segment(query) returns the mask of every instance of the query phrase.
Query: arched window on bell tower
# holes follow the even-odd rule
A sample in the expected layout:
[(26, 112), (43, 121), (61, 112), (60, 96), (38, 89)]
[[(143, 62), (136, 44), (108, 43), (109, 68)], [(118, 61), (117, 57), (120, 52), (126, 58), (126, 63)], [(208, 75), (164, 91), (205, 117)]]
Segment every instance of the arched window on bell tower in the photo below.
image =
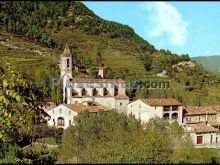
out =
[(67, 67), (69, 70), (70, 63), (69, 65), (70, 60), (68, 58), (67, 61)]

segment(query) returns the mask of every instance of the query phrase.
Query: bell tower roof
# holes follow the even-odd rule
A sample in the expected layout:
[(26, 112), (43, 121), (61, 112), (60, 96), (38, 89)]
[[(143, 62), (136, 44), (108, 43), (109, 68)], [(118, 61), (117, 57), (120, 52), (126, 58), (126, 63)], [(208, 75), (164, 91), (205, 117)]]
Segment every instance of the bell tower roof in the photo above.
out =
[(61, 57), (71, 57), (71, 55), (69, 47), (67, 43), (66, 42), (64, 50), (60, 56)]

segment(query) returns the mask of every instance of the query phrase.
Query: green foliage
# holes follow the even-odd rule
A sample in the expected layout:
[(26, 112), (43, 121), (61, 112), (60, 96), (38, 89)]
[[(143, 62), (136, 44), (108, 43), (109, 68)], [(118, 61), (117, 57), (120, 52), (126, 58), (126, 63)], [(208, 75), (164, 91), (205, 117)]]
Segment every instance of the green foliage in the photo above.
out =
[(105, 76), (107, 79), (113, 79), (114, 77), (114, 73), (110, 68), (108, 69), (107, 70)]
[[(1, 153), (0, 157), (4, 159), (8, 159), (7, 154), (11, 154), (11, 148), (17, 144), (21, 146), (27, 145), (31, 142), (31, 138), (34, 124), (35, 125), (43, 124), (45, 121), (43, 117), (45, 116), (45, 112), (40, 108), (43, 100), (42, 93), (33, 81), (25, 74), (21, 72), (17, 66), (16, 70), (6, 59), (5, 61), (1, 63), (2, 68), (0, 75), (0, 113), (0, 146), (1, 144), (0, 153)], [(14, 155), (12, 153), (12, 157), (15, 156), (15, 152)], [(9, 161), (13, 159), (11, 157)]]
[(92, 65), (92, 61), (90, 57), (87, 56), (83, 58), (83, 60), (82, 65), (86, 67), (87, 68), (88, 68)]
[(59, 151), (58, 162), (61, 163), (172, 163), (173, 152), (176, 145), (180, 143), (183, 132), (182, 128), (176, 123), (170, 124), (164, 120), (157, 118), (150, 120), (150, 122), (143, 125), (131, 115), (127, 117), (123, 114), (119, 114), (115, 111), (111, 111), (109, 112), (105, 112), (94, 114), (88, 112), (84, 112), (78, 115), (75, 119), (75, 125), (68, 128), (64, 132), (64, 134), (61, 147)]
[(44, 29), (47, 24), (48, 20), (48, 18), (50, 19), (53, 27), (54, 32), (55, 31), (59, 30), (60, 22), (60, 21), (57, 16), (64, 16), (66, 13), (66, 9), (68, 5), (68, 2), (14, 2), (0, 2), (0, 8), (2, 12), (1, 11), (0, 18), (0, 23), (3, 24), (6, 30), (12, 32), (22, 33), (26, 35), (31, 38), (35, 39), (41, 43), (49, 47), (54, 47), (55, 45), (55, 41), (48, 35)]
[(55, 149), (49, 149), (44, 147), (43, 145), (39, 144), (34, 144), (36, 145), (29, 146), (24, 149), (23, 150), (20, 154), (20, 157), (27, 160), (31, 160), (31, 164), (46, 164), (51, 163), (51, 164), (55, 163), (57, 159), (58, 151)]
[(89, 71), (89, 75), (94, 78), (98, 78), (98, 69), (94, 67), (92, 68), (90, 68)]
[(138, 99), (144, 99), (148, 98), (149, 94), (149, 90), (146, 88), (138, 88), (135, 94), (137, 100)]

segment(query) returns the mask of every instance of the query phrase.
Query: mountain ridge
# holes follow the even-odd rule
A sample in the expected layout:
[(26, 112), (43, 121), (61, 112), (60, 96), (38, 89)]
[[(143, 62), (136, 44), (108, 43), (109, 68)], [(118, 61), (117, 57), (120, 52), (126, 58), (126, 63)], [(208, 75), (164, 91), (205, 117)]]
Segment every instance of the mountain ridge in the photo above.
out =
[(208, 56), (202, 56), (192, 57), (190, 58), (194, 60), (198, 63), (201, 64), (208, 70), (217, 74), (220, 74), (220, 55), (210, 55)]

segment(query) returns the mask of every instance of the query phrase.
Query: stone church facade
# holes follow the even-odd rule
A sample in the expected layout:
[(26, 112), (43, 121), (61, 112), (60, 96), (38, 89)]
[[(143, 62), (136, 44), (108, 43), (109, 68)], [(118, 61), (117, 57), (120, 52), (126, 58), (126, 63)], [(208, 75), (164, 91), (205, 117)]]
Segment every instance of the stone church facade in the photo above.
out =
[(111, 109), (115, 109), (119, 111), (118, 112), (127, 114), (126, 113), (127, 109), (128, 102), (129, 104), (129, 99), (126, 95), (125, 90), (125, 83), (126, 82), (121, 79), (82, 79), (74, 78), (72, 75), (72, 61), (72, 57), (71, 53), (67, 44), (66, 44), (65, 48), (63, 52), (60, 57), (60, 70), (63, 87), (63, 103), (68, 104), (81, 103), (85, 101), (91, 101), (96, 102)]

